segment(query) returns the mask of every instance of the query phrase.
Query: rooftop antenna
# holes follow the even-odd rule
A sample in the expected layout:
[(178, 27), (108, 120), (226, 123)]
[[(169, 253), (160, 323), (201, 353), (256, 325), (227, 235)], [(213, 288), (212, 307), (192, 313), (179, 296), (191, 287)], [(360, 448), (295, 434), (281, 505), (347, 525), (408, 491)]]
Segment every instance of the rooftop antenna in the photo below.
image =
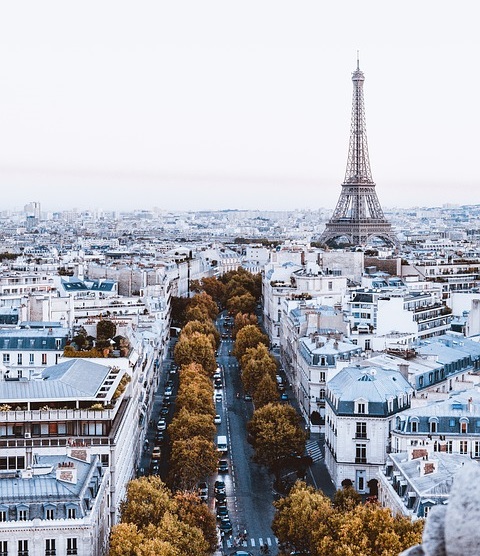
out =
[(359, 50), (357, 50), (357, 71), (359, 71)]

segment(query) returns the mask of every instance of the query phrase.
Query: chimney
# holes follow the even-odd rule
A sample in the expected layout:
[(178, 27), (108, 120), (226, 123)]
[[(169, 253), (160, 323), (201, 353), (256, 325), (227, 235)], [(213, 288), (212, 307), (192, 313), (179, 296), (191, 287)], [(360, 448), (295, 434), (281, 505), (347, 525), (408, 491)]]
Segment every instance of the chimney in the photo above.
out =
[(422, 477), (426, 475), (432, 474), (437, 472), (437, 466), (438, 462), (435, 460), (429, 460), (427, 455), (427, 459), (422, 459), (420, 462), (420, 476)]
[(56, 480), (64, 482), (71, 484), (77, 484), (77, 469), (73, 462), (63, 462), (58, 464), (56, 471)]
[(401, 374), (405, 379), (408, 383), (408, 376), (409, 364), (404, 362), (398, 364), (398, 369)]

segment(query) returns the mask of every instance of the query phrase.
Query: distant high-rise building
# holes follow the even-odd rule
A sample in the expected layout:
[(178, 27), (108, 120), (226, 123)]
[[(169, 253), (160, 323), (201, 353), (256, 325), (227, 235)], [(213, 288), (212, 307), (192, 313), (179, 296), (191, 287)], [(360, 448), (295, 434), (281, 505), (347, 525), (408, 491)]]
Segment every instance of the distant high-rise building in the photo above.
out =
[(38, 222), (41, 218), (41, 207), (40, 202), (30, 202), (24, 206), (24, 211), (27, 218), (30, 217), (35, 218)]
[(385, 217), (376, 194), (374, 182), (372, 178), (368, 153), (363, 92), (364, 74), (359, 68), (359, 60), (356, 69), (352, 74), (353, 88), (353, 101), (350, 140), (346, 172), (340, 196), (333, 214), (319, 240), (327, 244), (336, 239), (346, 238), (349, 244), (363, 246), (376, 237), (393, 246), (398, 243), (390, 224)]

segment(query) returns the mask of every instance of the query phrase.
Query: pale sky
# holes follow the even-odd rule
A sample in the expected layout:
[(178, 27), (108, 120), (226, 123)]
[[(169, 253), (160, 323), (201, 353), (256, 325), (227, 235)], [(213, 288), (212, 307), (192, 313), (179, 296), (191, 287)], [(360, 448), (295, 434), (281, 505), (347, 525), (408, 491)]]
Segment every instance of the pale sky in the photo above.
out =
[(0, 0), (0, 210), (18, 208), (30, 201), (40, 201), (44, 210), (99, 207), (108, 210), (158, 207), (166, 210), (335, 208), (346, 168), (352, 97), (351, 74), (356, 65), (357, 49), (365, 76), (365, 102), (370, 161), (380, 203), (384, 208), (479, 203), (480, 58), (479, 1), (408, 0), (394, 1), (211, 0), (101, 1)]

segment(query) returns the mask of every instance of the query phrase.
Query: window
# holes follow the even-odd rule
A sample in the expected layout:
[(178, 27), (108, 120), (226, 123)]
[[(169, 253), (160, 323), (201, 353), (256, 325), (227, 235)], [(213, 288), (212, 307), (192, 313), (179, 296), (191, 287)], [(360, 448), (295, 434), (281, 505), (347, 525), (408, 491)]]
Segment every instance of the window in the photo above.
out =
[(29, 510), (21, 508), (23, 509), (18, 509), (18, 521), (27, 521), (28, 519), (28, 511)]
[(418, 431), (418, 421), (414, 420), (416, 421), (411, 421), (411, 432), (413, 433), (417, 433)]
[(356, 452), (355, 463), (367, 463), (366, 450), (366, 444), (356, 444)]
[(466, 455), (468, 452), (468, 441), (467, 441), (464, 440), (460, 441), (460, 448), (459, 453), (463, 455)]
[(34, 365), (34, 353), (30, 353), (29, 356), (29, 363), (30, 365)]
[(28, 548), (28, 540), (19, 540), (18, 543), (18, 556), (27, 556), (29, 555)]
[(475, 441), (474, 444), (474, 453), (473, 457), (478, 458), (480, 458), (480, 443), (479, 441)]
[(332, 281), (328, 281), (328, 290), (331, 291), (333, 290), (333, 283)]
[(436, 420), (432, 420), (431, 422), (430, 420), (430, 433), (436, 433), (437, 431), (437, 426), (438, 424)]
[(453, 454), (453, 442), (452, 440), (448, 440), (446, 446), (446, 452), (451, 454), (452, 452)]
[(42, 365), (46, 365), (47, 363), (47, 355), (46, 353), (42, 353)]
[(367, 431), (366, 422), (357, 422), (356, 425), (356, 438), (360, 438), (365, 439), (367, 438)]
[(69, 507), (67, 511), (67, 518), (70, 519), (75, 519), (76, 517), (76, 508), (72, 507)]
[(365, 342), (365, 350), (370, 350), (371, 348), (371, 341), (370, 339), (366, 339)]
[(7, 520), (7, 511), (6, 509), (2, 509), (1, 511), (0, 509), (0, 522), (6, 522)]
[(54, 518), (54, 509), (52, 508), (46, 508), (45, 511), (45, 519), (48, 520), (53, 520)]
[(6, 364), (10, 363), (10, 354), (8, 353), (4, 353), (3, 356), (3, 363)]
[(72, 555), (76, 555), (78, 554), (77, 549), (77, 538), (67, 538), (67, 556)]
[(319, 399), (321, 400), (325, 400), (325, 389), (320, 389), (319, 394)]
[(367, 404), (363, 401), (360, 401), (356, 402), (356, 413), (361, 414), (366, 414), (367, 412)]
[(320, 382), (325, 382), (326, 380), (326, 375), (325, 371), (320, 371), (320, 378), (319, 376)]
[(22, 365), (23, 363), (23, 355), (22, 353), (18, 353), (17, 356), (17, 363), (18, 365)]
[(0, 541), (0, 556), (8, 556), (8, 541), (4, 540), (5, 541)]
[(426, 518), (431, 508), (431, 506), (425, 506), (424, 509), (424, 518)]
[(45, 542), (45, 556), (56, 556), (56, 540), (54, 539), (46, 539)]
[(450, 427), (454, 427), (455, 425), (455, 419), (450, 419), (449, 421), (449, 425)]
[(465, 421), (461, 421), (460, 424), (460, 430), (461, 434), (467, 434), (467, 424), (469, 424)]

